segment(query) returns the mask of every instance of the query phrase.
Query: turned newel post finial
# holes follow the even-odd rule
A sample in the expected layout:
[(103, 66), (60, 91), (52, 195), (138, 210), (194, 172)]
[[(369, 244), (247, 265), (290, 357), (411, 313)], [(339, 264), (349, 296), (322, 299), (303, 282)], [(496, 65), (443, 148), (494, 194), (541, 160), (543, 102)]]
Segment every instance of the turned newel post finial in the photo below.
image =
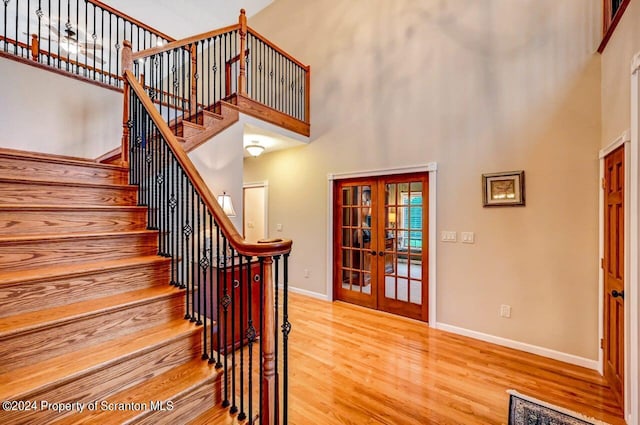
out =
[(239, 19), (239, 32), (240, 40), (239, 63), (238, 88), (238, 93), (246, 95), (246, 58), (245, 54), (246, 50), (247, 22), (246, 14), (245, 9), (241, 9)]
[(122, 57), (122, 71), (123, 75), (126, 70), (133, 71), (132, 47), (132, 43), (128, 40), (123, 40)]

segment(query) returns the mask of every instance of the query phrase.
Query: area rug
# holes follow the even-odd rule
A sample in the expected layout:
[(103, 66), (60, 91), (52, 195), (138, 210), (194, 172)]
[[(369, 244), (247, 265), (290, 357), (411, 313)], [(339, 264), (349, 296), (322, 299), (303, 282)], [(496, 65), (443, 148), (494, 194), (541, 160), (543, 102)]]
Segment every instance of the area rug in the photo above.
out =
[(509, 408), (509, 425), (607, 425), (606, 423), (580, 414), (525, 395), (521, 394), (514, 390), (507, 390), (510, 395)]

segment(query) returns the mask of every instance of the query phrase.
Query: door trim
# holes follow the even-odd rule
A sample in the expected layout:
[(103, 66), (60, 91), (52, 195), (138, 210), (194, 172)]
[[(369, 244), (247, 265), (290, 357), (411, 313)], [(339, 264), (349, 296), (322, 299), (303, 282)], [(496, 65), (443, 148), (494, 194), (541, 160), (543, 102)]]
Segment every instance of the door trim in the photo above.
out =
[(348, 179), (362, 177), (373, 177), (394, 174), (403, 174), (427, 172), (429, 181), (429, 211), (428, 220), (429, 229), (428, 242), (429, 246), (428, 255), (428, 276), (429, 282), (428, 327), (436, 327), (437, 322), (436, 305), (436, 231), (437, 206), (436, 202), (437, 174), (437, 162), (430, 162), (424, 165), (389, 168), (351, 172), (331, 173), (327, 174), (327, 241), (327, 266), (326, 285), (327, 297), (330, 301), (334, 299), (333, 282), (333, 222), (334, 196), (333, 189), (335, 180)]
[[(244, 202), (244, 189), (249, 188), (264, 188), (264, 221), (265, 225), (263, 238), (268, 238), (270, 233), (269, 226), (268, 215), (269, 207), (268, 203), (269, 195), (268, 197), (269, 185), (268, 180), (263, 181), (243, 183), (243, 204)], [(244, 234), (244, 207), (243, 210), (243, 223), (242, 221), (243, 229)]]
[(631, 96), (630, 115), (631, 119), (630, 166), (630, 180), (628, 190), (630, 197), (630, 226), (628, 231), (630, 248), (629, 255), (630, 260), (629, 264), (630, 270), (628, 279), (629, 289), (629, 300), (627, 318), (629, 322), (629, 331), (625, 333), (625, 337), (629, 337), (629, 347), (625, 375), (626, 395), (625, 411), (628, 423), (640, 423), (640, 391), (638, 378), (640, 371), (640, 298), (639, 276), (640, 250), (639, 244), (640, 232), (640, 225), (638, 215), (640, 211), (640, 189), (637, 183), (639, 178), (640, 156), (639, 146), (640, 122), (640, 52), (633, 56), (631, 71)]
[[(604, 234), (604, 204), (605, 196), (603, 186), (599, 184), (599, 205), (598, 209), (599, 235), (598, 278), (598, 371), (600, 375), (604, 375), (604, 349), (600, 346), (600, 342), (604, 337), (604, 274), (600, 263), (604, 256), (605, 243)], [(605, 177), (605, 157), (620, 147), (625, 145), (625, 155), (624, 164), (625, 168), (624, 221), (625, 229), (630, 229), (631, 214), (630, 197), (631, 151), (630, 147), (631, 143), (630, 130), (625, 130), (622, 134), (606, 147), (599, 151), (599, 183)], [(624, 343), (624, 399), (625, 411), (628, 412), (629, 403), (630, 377), (628, 369), (630, 365), (630, 312), (625, 304)], [(625, 293), (630, 293), (630, 282), (631, 260), (629, 230), (625, 230), (624, 252), (624, 283)]]

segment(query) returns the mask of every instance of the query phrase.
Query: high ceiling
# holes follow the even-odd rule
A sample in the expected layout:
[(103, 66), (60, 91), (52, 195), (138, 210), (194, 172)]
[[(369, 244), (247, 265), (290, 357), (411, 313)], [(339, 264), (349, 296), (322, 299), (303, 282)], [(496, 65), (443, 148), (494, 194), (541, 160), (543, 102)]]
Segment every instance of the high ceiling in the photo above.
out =
[(237, 23), (240, 9), (244, 8), (249, 18), (270, 4), (273, 0), (186, 0), (177, 2), (173, 0), (103, 0), (103, 2), (151, 26), (164, 33), (177, 39), (204, 32), (214, 29)]

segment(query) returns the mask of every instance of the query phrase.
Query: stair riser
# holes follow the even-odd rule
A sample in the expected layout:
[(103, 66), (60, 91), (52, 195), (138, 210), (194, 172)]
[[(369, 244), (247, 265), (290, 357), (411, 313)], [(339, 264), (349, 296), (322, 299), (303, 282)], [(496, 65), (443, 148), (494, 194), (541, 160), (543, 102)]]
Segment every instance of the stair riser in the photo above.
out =
[(172, 401), (172, 410), (162, 411), (153, 411), (147, 412), (125, 423), (140, 425), (173, 424), (186, 424), (214, 406), (221, 401), (221, 379), (217, 378), (199, 386), (186, 393), (176, 397)]
[(40, 267), (124, 258), (135, 256), (157, 255), (157, 234), (151, 232), (140, 234), (123, 234), (107, 237), (55, 239), (47, 240), (34, 240), (15, 242), (6, 242), (0, 243), (0, 268), (6, 271), (31, 269), (29, 268)]
[[(51, 402), (65, 402), (80, 401), (86, 403), (94, 401), (108, 400), (110, 395), (131, 387), (143, 381), (159, 375), (174, 367), (178, 366), (201, 356), (201, 332), (198, 328), (191, 334), (169, 342), (148, 352), (138, 354), (115, 365), (99, 369), (90, 373), (67, 382), (52, 383), (46, 388), (18, 396), (21, 400), (45, 400)], [(7, 416), (5, 424), (50, 423), (67, 415), (52, 411), (39, 411), (37, 412), (14, 412)]]
[(146, 211), (142, 209), (127, 209), (111, 211), (107, 210), (98, 210), (88, 211), (84, 210), (32, 209), (23, 209), (17, 208), (10, 210), (0, 209), (0, 235), (19, 234), (23, 235), (32, 234), (47, 234), (81, 232), (108, 232), (142, 230), (146, 229)]
[(122, 205), (136, 205), (137, 199), (137, 189), (133, 187), (95, 187), (69, 186), (39, 183), (9, 182), (0, 182), (0, 203), (26, 205), (103, 205), (107, 206)]
[(167, 285), (170, 279), (169, 274), (169, 264), (163, 263), (113, 270), (108, 270), (80, 276), (65, 276), (43, 281), (32, 281), (0, 287), (0, 304), (2, 308), (0, 312), (0, 317), (6, 317), (17, 314), (65, 305), (71, 300), (78, 302), (109, 296), (125, 292), (143, 289), (158, 285)]
[(41, 161), (30, 159), (0, 155), (0, 178), (4, 177), (9, 178), (18, 178), (61, 181), (104, 184), (127, 184), (128, 177), (125, 170), (115, 170), (97, 166), (77, 164), (70, 164), (58, 163), (51, 161)]
[(170, 296), (166, 296), (143, 304), (130, 305), (89, 317), (83, 317), (49, 328), (42, 328), (0, 339), (0, 374), (12, 369), (77, 350), (86, 346), (97, 344), (180, 318), (184, 316), (184, 297), (183, 292), (176, 292)]

